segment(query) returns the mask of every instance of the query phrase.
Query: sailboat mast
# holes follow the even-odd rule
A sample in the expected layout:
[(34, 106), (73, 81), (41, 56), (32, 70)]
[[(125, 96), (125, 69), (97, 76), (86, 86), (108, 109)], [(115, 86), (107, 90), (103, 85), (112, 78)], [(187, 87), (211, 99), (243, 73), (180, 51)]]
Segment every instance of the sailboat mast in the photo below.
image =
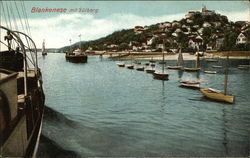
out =
[(80, 41), (79, 42), (79, 48), (81, 51), (81, 33), (79, 36)]
[(225, 64), (226, 68), (225, 66), (225, 72), (224, 85), (224, 95), (228, 94), (227, 93), (227, 89), (228, 75), (228, 66), (229, 56), (229, 52), (227, 52), (226, 65)]
[(164, 55), (165, 43), (165, 39), (163, 39), (163, 46), (162, 53), (163, 57), (162, 64), (162, 73), (164, 73), (164, 64), (165, 66)]

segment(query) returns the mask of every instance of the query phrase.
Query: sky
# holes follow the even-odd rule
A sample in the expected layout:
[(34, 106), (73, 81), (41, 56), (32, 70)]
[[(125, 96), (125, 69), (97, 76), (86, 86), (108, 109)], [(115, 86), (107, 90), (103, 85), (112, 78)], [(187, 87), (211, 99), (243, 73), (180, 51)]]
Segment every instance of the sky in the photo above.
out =
[[(250, 5), (249, 1), (196, 1), (165, 1), (24, 1), (25, 6), (24, 10), (26, 11), (32, 36), (38, 48), (41, 48), (43, 39), (45, 39), (45, 44), (47, 48), (59, 48), (70, 44), (69, 40), (71, 39), (73, 43), (80, 41), (79, 35), (81, 34), (81, 40), (85, 41), (98, 39), (106, 36), (117, 30), (133, 28), (136, 24), (142, 26), (154, 24), (167, 21), (179, 20), (185, 17), (186, 13), (191, 10), (200, 11), (203, 6), (210, 10), (215, 10), (215, 12), (227, 16), (230, 21), (250, 21)], [(48, 13), (40, 12), (32, 12), (32, 8), (64, 8), (68, 10), (65, 12)], [(79, 12), (80, 8), (85, 9), (93, 9), (97, 12)], [(1, 11), (5, 6), (5, 12), (8, 6), (1, 4)], [(3, 16), (0, 24), (5, 24)], [(9, 8), (12, 4), (15, 9), (15, 5), (9, 2)]]

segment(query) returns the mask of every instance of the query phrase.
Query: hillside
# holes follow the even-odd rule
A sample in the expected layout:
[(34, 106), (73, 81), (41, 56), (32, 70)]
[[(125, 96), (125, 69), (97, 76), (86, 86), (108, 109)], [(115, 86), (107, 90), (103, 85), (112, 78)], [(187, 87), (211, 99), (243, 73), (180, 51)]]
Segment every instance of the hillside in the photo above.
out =
[[(175, 49), (180, 46), (186, 51), (193, 52), (197, 50), (249, 50), (249, 42), (250, 26), (249, 22), (240, 21), (236, 22), (230, 22), (226, 16), (215, 13), (215, 11), (208, 10), (203, 7), (201, 11), (190, 11), (186, 14), (184, 18), (179, 21), (165, 22), (159, 23), (149, 26), (136, 26), (132, 29), (123, 30), (117, 31), (105, 37), (101, 38), (97, 40), (85, 42), (81, 44), (81, 48), (85, 50), (91, 47), (94, 50), (109, 50), (111, 51), (128, 50), (128, 49), (136, 51), (161, 51), (163, 48), (168, 49)], [(235, 42), (239, 36), (241, 32), (245, 38), (245, 42), (243, 41)], [(75, 49), (80, 45), (79, 44), (75, 44), (71, 47)], [(65, 47), (60, 50), (64, 51), (69, 50), (69, 47)]]

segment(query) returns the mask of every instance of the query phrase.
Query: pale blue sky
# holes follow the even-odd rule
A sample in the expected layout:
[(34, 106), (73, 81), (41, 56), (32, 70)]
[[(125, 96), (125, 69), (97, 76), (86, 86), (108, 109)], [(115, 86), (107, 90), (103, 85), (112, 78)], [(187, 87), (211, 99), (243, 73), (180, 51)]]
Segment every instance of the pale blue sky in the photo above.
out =
[[(117, 30), (133, 28), (136, 25), (140, 25), (145, 26), (167, 21), (179, 20), (186, 17), (184, 16), (189, 10), (200, 11), (204, 4), (209, 10), (215, 10), (215, 12), (227, 16), (229, 20), (234, 21), (244, 20), (245, 21), (249, 20), (250, 12), (250, 4), (248, 0), (240, 1), (169, 1), (164, 1), (24, 1), (30, 25), (30, 29), (34, 39), (38, 46), (39, 49), (44, 38), (46, 42), (46, 47), (55, 48), (59, 48), (69, 44), (69, 39), (72, 39), (73, 43), (79, 41), (78, 35), (81, 34), (82, 36), (81, 40), (87, 41), (88, 40), (94, 40), (108, 35)], [(32, 7), (47, 8), (68, 8), (66, 9), (82, 8), (99, 9), (98, 14), (90, 13), (31, 13)], [(2, 1), (6, 4), (13, 5), (14, 9), (14, 2), (21, 3), (17, 1)]]

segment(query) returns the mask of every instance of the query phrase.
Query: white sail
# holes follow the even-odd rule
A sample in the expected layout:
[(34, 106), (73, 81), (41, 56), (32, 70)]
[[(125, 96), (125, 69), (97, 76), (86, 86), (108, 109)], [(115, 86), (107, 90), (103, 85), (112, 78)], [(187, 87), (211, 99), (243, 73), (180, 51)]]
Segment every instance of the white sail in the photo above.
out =
[(45, 48), (45, 40), (43, 40), (42, 47), (42, 55), (46, 55)]
[(184, 62), (181, 49), (180, 47), (179, 51), (178, 62), (178, 66), (184, 67)]

